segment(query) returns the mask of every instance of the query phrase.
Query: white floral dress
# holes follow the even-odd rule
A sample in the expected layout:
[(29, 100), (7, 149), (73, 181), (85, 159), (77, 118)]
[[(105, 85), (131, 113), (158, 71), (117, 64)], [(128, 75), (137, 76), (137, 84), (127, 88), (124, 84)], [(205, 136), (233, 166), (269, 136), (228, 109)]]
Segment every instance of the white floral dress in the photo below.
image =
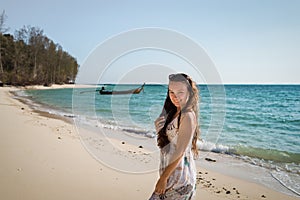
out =
[[(191, 149), (192, 145), (192, 139), (190, 139), (190, 143), (185, 150), (183, 157), (173, 172), (168, 179), (166, 189), (165, 195), (156, 195), (154, 194), (152, 199), (149, 200), (159, 199), (170, 200), (187, 200), (191, 199), (195, 192), (196, 176), (196, 168)], [(160, 160), (160, 167), (159, 171), (160, 175), (162, 174), (169, 164), (171, 164), (171, 159), (178, 145), (181, 145), (177, 143), (178, 135), (178, 116), (171, 121), (167, 127), (166, 133), (170, 142), (169, 150), (168, 153), (161, 151)], [(184, 133), (184, 131), (181, 132)]]

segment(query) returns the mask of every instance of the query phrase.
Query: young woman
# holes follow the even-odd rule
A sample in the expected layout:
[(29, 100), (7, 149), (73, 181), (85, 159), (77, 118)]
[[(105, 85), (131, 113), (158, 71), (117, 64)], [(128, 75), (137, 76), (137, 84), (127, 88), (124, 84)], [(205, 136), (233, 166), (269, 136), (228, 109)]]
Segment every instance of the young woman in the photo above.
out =
[(157, 134), (157, 139), (158, 145), (161, 151), (160, 157), (160, 177), (156, 184), (155, 189), (150, 199), (151, 200), (159, 199), (172, 200), (187, 200), (191, 199), (195, 191), (196, 175), (196, 169), (194, 161), (194, 157), (198, 156), (198, 151), (196, 145), (197, 139), (199, 135), (198, 118), (198, 90), (194, 81), (186, 74), (181, 73), (179, 74), (171, 74), (169, 77), (168, 93), (164, 105), (163, 111), (159, 118), (156, 119), (155, 124)]

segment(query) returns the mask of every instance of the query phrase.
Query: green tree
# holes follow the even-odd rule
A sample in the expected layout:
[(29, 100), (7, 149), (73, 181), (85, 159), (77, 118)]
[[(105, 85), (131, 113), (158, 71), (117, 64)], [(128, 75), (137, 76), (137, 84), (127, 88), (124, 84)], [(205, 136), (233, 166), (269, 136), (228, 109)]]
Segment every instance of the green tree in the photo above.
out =
[(64, 50), (60, 45), (55, 43), (44, 34), (43, 30), (37, 27), (25, 26), (15, 32), (14, 36), (7, 34), (0, 34), (1, 45), (0, 52), (1, 58), (0, 60), (2, 73), (0, 78), (7, 83), (11, 83), (15, 85), (42, 84), (63, 83), (69, 82), (70, 80), (74, 80), (77, 74), (78, 66), (76, 59)]

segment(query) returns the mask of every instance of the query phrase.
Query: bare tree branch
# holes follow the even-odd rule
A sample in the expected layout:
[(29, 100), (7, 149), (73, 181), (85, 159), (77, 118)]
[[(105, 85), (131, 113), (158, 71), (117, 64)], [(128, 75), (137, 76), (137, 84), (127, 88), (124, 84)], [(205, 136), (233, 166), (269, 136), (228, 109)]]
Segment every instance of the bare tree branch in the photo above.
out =
[(7, 18), (6, 13), (5, 15), (5, 10), (3, 10), (1, 15), (0, 16), (0, 33), (2, 34), (6, 33), (9, 29), (10, 28), (6, 27), (5, 22)]

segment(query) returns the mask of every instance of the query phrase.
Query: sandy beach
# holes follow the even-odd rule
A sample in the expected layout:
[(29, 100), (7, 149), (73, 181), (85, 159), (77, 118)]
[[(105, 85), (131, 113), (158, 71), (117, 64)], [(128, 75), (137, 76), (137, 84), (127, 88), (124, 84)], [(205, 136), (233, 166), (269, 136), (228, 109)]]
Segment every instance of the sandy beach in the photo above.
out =
[[(158, 171), (154, 170), (158, 161), (150, 146), (155, 145), (154, 139), (140, 140), (125, 136), (111, 130), (111, 137), (96, 136), (92, 131), (81, 129), (86, 137), (80, 137), (72, 119), (63, 119), (42, 113), (36, 112), (27, 105), (14, 98), (10, 91), (15, 91), (20, 89), (11, 87), (2, 87), (0, 91), (0, 162), (0, 198), (10, 200), (25, 199), (29, 200), (52, 199), (60, 200), (65, 199), (107, 199), (111, 200), (128, 199), (148, 199), (153, 191), (158, 175)], [(211, 162), (202, 158), (197, 161), (198, 169), (197, 178), (198, 182), (196, 195), (195, 199), (215, 200), (228, 199), (239, 199), (258, 200), (262, 199), (277, 200), (284, 200), (300, 199), (297, 197), (284, 194), (266, 187), (260, 184), (235, 176), (231, 176), (222, 172), (231, 170), (222, 168), (222, 159), (217, 157), (217, 162)], [(85, 144), (92, 143), (95, 149), (88, 151)], [(142, 173), (131, 173), (135, 169), (140, 172), (147, 167), (150, 168)], [(207, 154), (211, 159), (216, 159), (213, 154)], [(105, 162), (99, 161), (99, 157), (104, 158)], [(97, 156), (92, 152), (99, 152)], [(223, 169), (218, 171), (218, 166)], [(56, 88), (65, 86), (54, 86)], [(41, 90), (41, 87), (34, 87)]]

